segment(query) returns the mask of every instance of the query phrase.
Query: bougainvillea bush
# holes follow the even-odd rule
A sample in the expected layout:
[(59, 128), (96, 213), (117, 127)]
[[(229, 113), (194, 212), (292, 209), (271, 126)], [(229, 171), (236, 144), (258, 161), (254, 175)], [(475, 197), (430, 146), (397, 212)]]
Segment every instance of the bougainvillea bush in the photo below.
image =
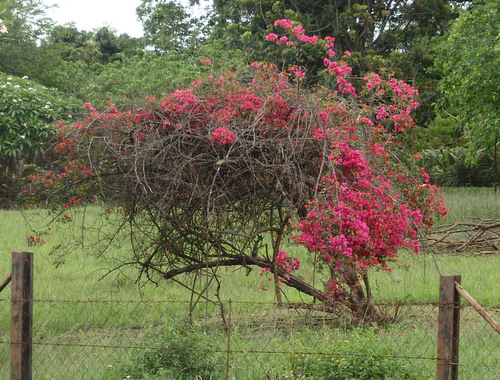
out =
[[(122, 261), (140, 268), (140, 274), (152, 280), (167, 279), (189, 272), (207, 271), (215, 280), (218, 268), (225, 266), (254, 267), (274, 279), (277, 301), (282, 304), (280, 286), (290, 286), (333, 308), (345, 306), (358, 318), (373, 315), (367, 272), (372, 267), (388, 268), (402, 246), (419, 252), (418, 235), (432, 227), (434, 217), (445, 213), (438, 189), (428, 183), (428, 176), (420, 170), (410, 171), (399, 140), (414, 125), (410, 114), (418, 104), (414, 99), (417, 91), (406, 83), (392, 78), (385, 79), (374, 73), (362, 78), (350, 78), (351, 69), (334, 52), (334, 37), (307, 36), (303, 28), (288, 20), (278, 20), (266, 40), (278, 48), (296, 46), (299, 55), (301, 44), (313, 44), (325, 49), (325, 73), (334, 87), (306, 86), (307, 71), (299, 65), (282, 68), (265, 62), (255, 62), (240, 71), (198, 79), (188, 88), (179, 90), (162, 99), (149, 97), (141, 109), (119, 110), (111, 104), (102, 112), (87, 104), (88, 117), (72, 125), (59, 124), (59, 142), (52, 152), (60, 158), (58, 170), (38, 172), (27, 179), (26, 202), (32, 206), (50, 203), (61, 220), (71, 220), (71, 215), (84, 205), (92, 203), (103, 205), (103, 213), (114, 215), (107, 220), (115, 225), (115, 232), (106, 236), (129, 241), (133, 254)], [(314, 264), (322, 278), (319, 287), (300, 279), (301, 266)], [(303, 263), (285, 251), (291, 240), (311, 251), (309, 262)]]

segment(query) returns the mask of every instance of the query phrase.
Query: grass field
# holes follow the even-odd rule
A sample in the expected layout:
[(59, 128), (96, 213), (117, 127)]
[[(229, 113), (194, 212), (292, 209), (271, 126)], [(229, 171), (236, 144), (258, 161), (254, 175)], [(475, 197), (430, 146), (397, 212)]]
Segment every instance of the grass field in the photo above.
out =
[[(127, 369), (138, 368), (138, 357), (142, 363), (156, 363), (162, 359), (143, 357), (145, 351), (130, 349), (135, 346), (165, 345), (173, 335), (182, 343), (182, 337), (176, 330), (185, 324), (190, 293), (172, 281), (163, 281), (157, 285), (136, 283), (136, 273), (127, 270), (102, 278), (109, 268), (106, 261), (96, 258), (81, 250), (68, 257), (64, 265), (54, 267), (49, 245), (28, 248), (26, 238), (31, 234), (20, 212), (0, 210), (0, 281), (10, 272), (11, 251), (32, 250), (35, 255), (35, 299), (50, 301), (93, 301), (89, 302), (36, 302), (35, 339), (44, 344), (35, 347), (34, 366), (37, 379), (123, 379)], [(254, 271), (248, 275), (229, 269), (222, 274), (221, 299), (233, 301), (233, 330), (231, 336), (231, 350), (239, 352), (232, 355), (230, 378), (238, 379), (297, 378), (307, 363), (311, 371), (321, 371), (317, 359), (343, 362), (375, 368), (375, 363), (357, 363), (349, 350), (375, 356), (377, 352), (401, 353), (401, 347), (405, 347), (403, 356), (420, 357), (435, 357), (436, 328), (436, 308), (429, 305), (406, 307), (399, 323), (375, 334), (367, 330), (354, 329), (349, 323), (340, 327), (322, 319), (324, 315), (278, 310), (271, 304), (274, 300), (272, 292), (261, 290), (259, 271)], [(392, 265), (392, 272), (379, 271), (372, 274), (373, 291), (377, 300), (390, 303), (400, 302), (437, 303), (440, 274), (461, 274), (463, 287), (482, 305), (491, 308), (500, 308), (500, 254), (479, 255), (474, 252), (459, 255), (442, 252), (413, 255), (403, 251), (398, 261)], [(205, 304), (194, 312), (193, 318), (201, 329), (189, 332), (185, 345), (190, 347), (189, 357), (214, 368), (224, 368), (228, 341), (226, 331), (222, 329), (218, 306)], [(495, 195), (492, 189), (443, 189), (450, 212), (449, 221), (457, 221), (471, 218), (500, 219), (500, 195)], [(488, 335), (494, 333), (466, 312), (471, 319), (462, 330), (463, 339), (471, 341), (460, 355), (464, 374), (470, 369), (470, 378), (496, 378), (488, 375), (500, 374), (500, 365), (491, 363), (489, 354), (481, 359), (487, 372), (478, 377), (473, 359), (479, 355), (472, 340), (480, 342), (480, 349), (500, 357), (500, 343), (489, 340)], [(410, 372), (421, 374), (422, 379), (432, 378), (436, 363), (431, 360), (405, 360), (392, 358), (388, 363), (378, 357), (378, 363), (396, 364), (398, 368), (408, 367)], [(1, 342), (8, 342), (9, 309), (7, 300), (0, 303)], [(8, 343), (0, 346), (0, 373), (8, 373)], [(190, 345), (193, 337), (210, 348), (208, 356)], [(160, 372), (158, 379), (196, 378)], [(314, 361), (291, 354), (293, 352), (315, 352)], [(290, 247), (303, 261), (307, 260), (307, 253), (297, 248)], [(301, 296), (293, 292), (286, 292), (291, 301), (302, 301)], [(186, 366), (183, 357), (178, 357), (177, 364)], [(116, 346), (123, 349), (102, 349), (107, 345)], [(225, 378), (219, 373), (214, 373), (212, 378)], [(7, 288), (0, 297), (9, 298)], [(302, 275), (306, 278), (312, 274), (306, 272)], [(138, 302), (114, 302), (122, 300)]]

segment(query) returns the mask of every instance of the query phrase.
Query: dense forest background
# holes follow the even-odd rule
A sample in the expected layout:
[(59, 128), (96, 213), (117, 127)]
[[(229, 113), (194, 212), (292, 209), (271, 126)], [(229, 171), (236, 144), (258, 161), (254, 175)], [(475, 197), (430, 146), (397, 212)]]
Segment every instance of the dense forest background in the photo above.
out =
[[(298, 59), (292, 49), (271, 49), (265, 40), (275, 20), (285, 18), (301, 23), (309, 35), (334, 35), (336, 54), (351, 53), (346, 59), (353, 70), (352, 77), (362, 77), (371, 72), (396, 76), (419, 88), (419, 106), (414, 116), (418, 126), (403, 142), (406, 148), (421, 157), (421, 165), (426, 168), (434, 183), (443, 186), (492, 186), (496, 181), (496, 149), (500, 127), (500, 13), (495, 0), (346, 0), (328, 1), (320, 0), (246, 1), (214, 0), (201, 16), (192, 17), (192, 9), (174, 1), (143, 0), (136, 12), (144, 28), (144, 37), (135, 38), (104, 27), (92, 31), (78, 30), (73, 24), (59, 25), (46, 16), (46, 8), (40, 0), (4, 0), (0, 5), (0, 147), (0, 201), (5, 206), (15, 204), (19, 178), (28, 174), (30, 165), (51, 165), (50, 158), (44, 155), (46, 145), (52, 143), (54, 126), (61, 120), (75, 120), (83, 112), (83, 103), (90, 103), (98, 109), (111, 102), (121, 109), (141, 107), (149, 96), (161, 97), (188, 85), (198, 77), (242, 70), (252, 62), (265, 60), (285, 67)], [(309, 86), (329, 86), (328, 80), (319, 75), (323, 62), (319, 52), (312, 49), (300, 57), (300, 64), (308, 70)]]

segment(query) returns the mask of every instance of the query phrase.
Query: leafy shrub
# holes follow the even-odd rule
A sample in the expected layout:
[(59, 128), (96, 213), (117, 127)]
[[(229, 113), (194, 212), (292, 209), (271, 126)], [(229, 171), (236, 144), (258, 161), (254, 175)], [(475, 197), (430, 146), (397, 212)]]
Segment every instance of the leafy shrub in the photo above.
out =
[(418, 375), (413, 373), (412, 369), (406, 366), (389, 347), (385, 347), (381, 344), (381, 340), (375, 328), (357, 330), (352, 339), (348, 340), (340, 340), (336, 342), (332, 355), (327, 356), (304, 353), (302, 347), (289, 358), (290, 370), (280, 378), (326, 380), (406, 380), (418, 379)]
[(64, 98), (58, 91), (44, 87), (25, 77), (21, 78), (0, 73), (0, 207), (7, 207), (16, 196), (18, 186), (16, 175), (22, 174), (22, 167), (24, 163), (31, 163), (37, 160), (44, 160), (43, 155), (49, 142), (54, 138), (55, 125), (59, 119), (70, 119), (74, 113), (76, 106), (71, 99)]
[(108, 99), (113, 99), (115, 106), (140, 104), (144, 103), (144, 98), (154, 95), (158, 98), (168, 95), (176, 90), (187, 87), (195, 80), (201, 76), (205, 76), (223, 71), (227, 68), (235, 70), (242, 65), (239, 52), (228, 53), (222, 46), (218, 46), (215, 41), (208, 45), (204, 45), (198, 52), (182, 53), (170, 53), (164, 56), (159, 56), (152, 52), (147, 52), (141, 56), (129, 58), (122, 55), (120, 60), (104, 65), (95, 64), (91, 68), (84, 71), (78, 79), (79, 87), (75, 95), (79, 98), (98, 106), (107, 104)]
[(0, 141), (0, 155), (15, 157), (40, 154), (45, 150), (44, 143), (53, 138), (54, 127), (59, 119), (68, 119), (76, 108), (71, 99), (66, 99), (58, 91), (41, 86), (25, 77), (21, 78), (0, 73), (0, 124), (1, 128)]
[(223, 358), (217, 355), (212, 338), (207, 335), (198, 327), (191, 326), (180, 330), (170, 330), (157, 334), (153, 334), (139, 343), (141, 347), (134, 352), (130, 362), (120, 368), (120, 378), (141, 379), (173, 379), (177, 380), (186, 379), (215, 379), (221, 377), (221, 372), (224, 367)]
[(412, 141), (418, 150), (431, 149), (439, 149), (444, 147), (458, 144), (463, 137), (465, 132), (462, 124), (452, 117), (446, 117), (438, 116), (426, 127), (419, 127), (415, 128), (415, 134), (412, 138), (416, 137), (416, 141)]
[(463, 147), (454, 147), (441, 150), (429, 149), (421, 151), (421, 164), (426, 170), (430, 176), (431, 182), (439, 186), (459, 187), (474, 186), (486, 186), (491, 184), (493, 179), (493, 167), (491, 155), (484, 150), (476, 151), (472, 158), (467, 149)]

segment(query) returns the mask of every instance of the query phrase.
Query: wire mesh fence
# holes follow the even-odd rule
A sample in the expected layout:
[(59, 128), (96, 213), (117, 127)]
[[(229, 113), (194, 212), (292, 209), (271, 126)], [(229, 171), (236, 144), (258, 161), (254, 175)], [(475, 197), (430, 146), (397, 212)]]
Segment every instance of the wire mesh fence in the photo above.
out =
[[(35, 300), (34, 305), (33, 344), (33, 379), (309, 379), (375, 379), (379, 378), (402, 379), (434, 379), (436, 371), (437, 319), (438, 304), (414, 304), (383, 305), (383, 311), (395, 318), (377, 327), (356, 322), (343, 312), (332, 313), (293, 307), (279, 308), (274, 303), (253, 303), (232, 301), (198, 304), (195, 309), (190, 302), (110, 301), (61, 301)], [(500, 337), (475, 310), (463, 305), (461, 309), (459, 377), (465, 379), (500, 379)], [(0, 300), (0, 321), (2, 328), (0, 339), (0, 373), (8, 374), (10, 307), (10, 300)], [(500, 309), (487, 310), (496, 320), (500, 319)]]
[[(461, 309), (460, 323), (460, 341), (459, 376), (464, 379), (500, 379), (500, 335), (471, 307), (468, 306)], [(487, 309), (488, 314), (492, 316), (494, 320), (500, 321), (500, 309)]]

